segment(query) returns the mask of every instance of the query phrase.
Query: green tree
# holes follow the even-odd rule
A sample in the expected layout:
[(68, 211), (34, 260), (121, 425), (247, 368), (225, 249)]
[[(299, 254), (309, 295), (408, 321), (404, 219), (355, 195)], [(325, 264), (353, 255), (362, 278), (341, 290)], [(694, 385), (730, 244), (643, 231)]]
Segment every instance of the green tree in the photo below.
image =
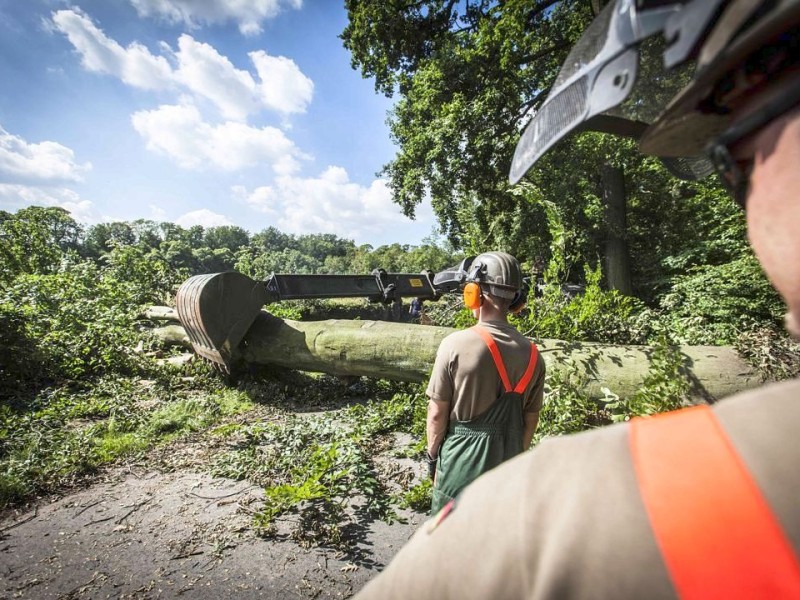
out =
[(356, 244), (351, 240), (341, 239), (333, 234), (306, 234), (298, 237), (296, 243), (293, 247), (302, 253), (307, 255), (323, 263), (327, 257), (342, 257), (346, 256), (354, 250)]
[(55, 207), (33, 207), (23, 208), (14, 214), (0, 211), (0, 256), (3, 260), (2, 279), (7, 282), (20, 273), (36, 274), (51, 273), (59, 269), (63, 260), (69, 255), (77, 253), (82, 230), (66, 210)]
[[(417, 0), (346, 0), (349, 21), (341, 36), (352, 57), (352, 66), (373, 79), (377, 90), (398, 99), (389, 117), (390, 132), (399, 149), (396, 157), (383, 167), (396, 202), (411, 216), (421, 201), (428, 196), (447, 239), (470, 255), (489, 249), (505, 249), (532, 264), (549, 257), (550, 231), (542, 201), (556, 202), (577, 269), (564, 274), (566, 278), (582, 279), (585, 265), (603, 261), (608, 283), (626, 293), (644, 294), (652, 281), (665, 278), (661, 262), (674, 251), (679, 237), (685, 249), (697, 245), (703, 228), (673, 220), (671, 210), (683, 197), (713, 194), (715, 185), (675, 185), (660, 163), (640, 157), (633, 143), (597, 134), (572, 135), (555, 147), (526, 177), (533, 186), (524, 191), (507, 185), (508, 167), (522, 128), (531, 113), (542, 106), (568, 52), (605, 3), (600, 0), (534, 0), (514, 2)], [(655, 257), (645, 239), (655, 233), (669, 243), (655, 245), (668, 253)], [(654, 62), (645, 57), (642, 71)], [(656, 222), (660, 223), (647, 234), (642, 233)], [(656, 89), (661, 96), (670, 91)]]
[(593, 16), (591, 3), (585, 0), (500, 3), (486, 1), (466, 2), (399, 0), (346, 0), (349, 22), (341, 36), (347, 49), (351, 50), (353, 68), (360, 68), (363, 76), (375, 78), (376, 89), (388, 95), (396, 93), (399, 99), (389, 119), (392, 138), (399, 148), (397, 156), (384, 167), (395, 199), (407, 215), (413, 215), (417, 205), (428, 195), (443, 229), (457, 246), (467, 247), (476, 239), (483, 243), (475, 251), (493, 243), (491, 232), (525, 201), (509, 191), (506, 178), (522, 122), (529, 110), (541, 105), (569, 48)]
[(294, 247), (294, 239), (292, 235), (285, 234), (272, 226), (252, 236), (252, 246), (262, 251), (270, 252), (271, 251), (281, 251), (285, 248)]
[(203, 240), (205, 245), (213, 250), (222, 249), (228, 249), (233, 255), (241, 248), (248, 245), (250, 241), (250, 237), (247, 231), (237, 226), (219, 226), (210, 228), (205, 231)]
[(97, 258), (110, 251), (116, 246), (131, 245), (135, 243), (136, 237), (134, 230), (128, 222), (111, 222), (107, 223), (99, 223), (91, 226), (87, 232), (83, 244), (84, 250), (84, 254), (92, 258)]

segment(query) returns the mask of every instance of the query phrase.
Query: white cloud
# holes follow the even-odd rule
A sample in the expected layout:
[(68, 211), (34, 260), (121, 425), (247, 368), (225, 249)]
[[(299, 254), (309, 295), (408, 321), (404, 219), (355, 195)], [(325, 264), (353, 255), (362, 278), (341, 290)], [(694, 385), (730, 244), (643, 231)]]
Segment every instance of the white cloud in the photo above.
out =
[(89, 17), (75, 9), (57, 11), (53, 13), (53, 22), (56, 28), (64, 34), (80, 54), (83, 66), (90, 71), (115, 75), (129, 85), (140, 88), (157, 90), (166, 88), (171, 84), (172, 70), (167, 60), (163, 57), (151, 54), (147, 48), (136, 42), (132, 43), (126, 48), (106, 36), (101, 30), (96, 27)]
[(189, 105), (169, 105), (150, 111), (140, 111), (132, 115), (133, 126), (146, 141), (148, 149), (165, 154), (177, 162), (182, 168), (195, 169), (211, 166), (226, 171), (233, 171), (268, 163), (279, 173), (295, 172), (298, 166), (298, 160), (306, 158), (279, 129), (272, 127), (257, 128), (234, 122), (227, 122), (217, 125), (211, 125), (203, 121), (196, 107)]
[(250, 191), (241, 186), (232, 187), (233, 194), (254, 209), (267, 215), (273, 225), (282, 231), (295, 234), (318, 233), (332, 233), (344, 238), (360, 239), (373, 238), (389, 230), (408, 225), (410, 221), (392, 201), (391, 193), (384, 179), (376, 179), (367, 187), (351, 182), (345, 169), (333, 166), (327, 168), (318, 178), (303, 178), (287, 176), (278, 176), (274, 185), (258, 187)]
[(295, 62), (286, 57), (269, 55), (262, 50), (249, 53), (258, 81), (249, 71), (238, 68), (211, 45), (196, 41), (191, 35), (180, 35), (177, 52), (164, 42), (159, 43), (160, 50), (170, 58), (153, 54), (142, 44), (133, 42), (125, 48), (105, 35), (85, 14), (76, 9), (66, 9), (52, 13), (52, 26), (65, 35), (80, 55), (82, 64), (87, 70), (111, 75), (134, 87), (152, 90), (187, 90), (197, 97), (210, 101), (220, 112), (223, 118), (241, 121), (263, 109), (273, 110), (284, 116), (305, 111), (313, 96), (313, 82), (303, 74)]
[(150, 219), (158, 221), (166, 221), (166, 211), (161, 207), (154, 204), (149, 204), (148, 207), (150, 210)]
[(80, 223), (91, 224), (99, 222), (101, 218), (91, 201), (83, 199), (74, 191), (66, 188), (56, 187), (37, 187), (14, 184), (0, 184), (0, 208), (14, 210), (33, 205), (39, 206), (60, 207), (70, 212), (75, 220)]
[(314, 86), (313, 82), (301, 72), (298, 66), (291, 59), (281, 56), (271, 56), (262, 51), (248, 53), (262, 82), (258, 87), (263, 105), (285, 114), (305, 111), (312, 98)]
[(231, 20), (237, 22), (240, 32), (244, 35), (256, 35), (262, 32), (261, 22), (274, 17), (284, 8), (301, 9), (302, 0), (139, 0), (130, 0), (140, 16), (153, 16), (160, 17), (172, 22), (181, 22), (192, 28), (205, 24), (222, 23)]
[(230, 119), (243, 120), (254, 111), (256, 104), (256, 83), (250, 73), (235, 68), (233, 64), (208, 44), (196, 42), (191, 36), (183, 35), (179, 38), (178, 67), (176, 78), (194, 93), (210, 100), (218, 107), (223, 117)]
[(53, 141), (45, 141), (38, 143), (28, 143), (21, 137), (11, 134), (0, 125), (0, 180), (7, 182), (32, 183), (76, 182), (83, 181), (83, 174), (91, 169), (91, 163), (78, 164), (75, 160), (74, 152), (69, 148)]
[(191, 227), (199, 224), (205, 228), (218, 226), (233, 225), (232, 221), (223, 215), (214, 212), (208, 209), (199, 209), (185, 214), (176, 219), (175, 223), (185, 228)]

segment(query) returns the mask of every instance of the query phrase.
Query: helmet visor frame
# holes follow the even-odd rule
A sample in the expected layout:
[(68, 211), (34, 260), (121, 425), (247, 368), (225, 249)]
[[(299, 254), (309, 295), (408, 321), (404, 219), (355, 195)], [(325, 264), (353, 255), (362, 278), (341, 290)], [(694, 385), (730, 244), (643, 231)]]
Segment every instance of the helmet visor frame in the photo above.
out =
[[(673, 66), (684, 61), (689, 51), (674, 42), (662, 52), (663, 58), (658, 64), (658, 73), (652, 73), (664, 87), (663, 94), (652, 103), (652, 78), (648, 72), (637, 84), (640, 74), (641, 43), (659, 32), (667, 37), (679, 29), (681, 43), (699, 34), (697, 23), (680, 20), (682, 3), (676, 2), (641, 11), (633, 0), (618, 0), (608, 4), (581, 37), (562, 66), (553, 88), (545, 101), (527, 123), (515, 150), (509, 175), (509, 183), (517, 183), (545, 152), (570, 133), (577, 130), (591, 130), (638, 138), (683, 84), (680, 73), (674, 71), (664, 72), (663, 65), (668, 62)], [(711, 171), (707, 162), (686, 175), (673, 171), (678, 176), (694, 179), (708, 175)], [(704, 0), (703, 12), (714, 10), (719, 0)], [(652, 65), (661, 56), (652, 58), (647, 64)], [(643, 111), (643, 104), (652, 104)], [(620, 107), (630, 97), (630, 101)]]

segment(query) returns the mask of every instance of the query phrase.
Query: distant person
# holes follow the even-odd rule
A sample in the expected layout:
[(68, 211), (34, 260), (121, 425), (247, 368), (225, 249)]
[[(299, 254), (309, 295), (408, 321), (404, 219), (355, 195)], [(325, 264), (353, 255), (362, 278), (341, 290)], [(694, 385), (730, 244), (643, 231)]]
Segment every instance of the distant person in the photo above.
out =
[(415, 297), (410, 304), (410, 308), (409, 313), (412, 318), (417, 319), (422, 315), (423, 305), (423, 301), (420, 297)]
[[(710, 406), (698, 406), (552, 440), (482, 476), (445, 510), (423, 527), (380, 575), (365, 588), (358, 598), (499, 598), (686, 599), (731, 598), (768, 599), (800, 598), (800, 442), (800, 379), (745, 392)], [(618, 111), (608, 124), (618, 123), (626, 107), (639, 112), (626, 129), (638, 132), (640, 149), (655, 156), (692, 158), (705, 153), (737, 202), (746, 210), (749, 238), (758, 259), (788, 307), (787, 329), (800, 338), (800, 0), (634, 1), (610, 2), (573, 49), (548, 97), (526, 127), (512, 165), (512, 182), (520, 179), (534, 162), (570, 130), (601, 124), (593, 116), (610, 108)], [(666, 44), (666, 51), (645, 64), (659, 85), (638, 84), (646, 94), (662, 90), (674, 68), (696, 57), (692, 79), (645, 130), (641, 121), (647, 96), (623, 104), (636, 80), (639, 42), (656, 33)]]
[(464, 293), (465, 303), (479, 322), (475, 327), (448, 335), (440, 344), (427, 390), (429, 399), (427, 415), (427, 449), (430, 473), (434, 480), (432, 507), (434, 513), (458, 495), (460, 491), (479, 476), (528, 448), (537, 425), (543, 397), (545, 366), (535, 345), (508, 323), (507, 317), (512, 306), (523, 303), (523, 281), (519, 263), (512, 255), (500, 252), (489, 252), (477, 256), (471, 264)]

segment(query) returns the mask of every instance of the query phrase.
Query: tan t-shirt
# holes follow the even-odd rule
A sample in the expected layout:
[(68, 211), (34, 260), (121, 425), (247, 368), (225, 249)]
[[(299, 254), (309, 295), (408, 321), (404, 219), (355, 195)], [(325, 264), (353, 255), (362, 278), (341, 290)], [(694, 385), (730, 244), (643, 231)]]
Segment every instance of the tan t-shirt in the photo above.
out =
[[(552, 439), (488, 472), (463, 491), (454, 510), (433, 529), (433, 519), (424, 524), (383, 573), (373, 580), (357, 595), (358, 600), (408, 598), (640, 599), (675, 598), (675, 592), (654, 537), (639, 489), (629, 449), (629, 425), (619, 424), (584, 433)], [(800, 444), (797, 439), (800, 428), (800, 379), (765, 387), (724, 400), (712, 409), (778, 520), (796, 554), (800, 557)]]
[[(479, 334), (468, 329), (453, 333), (443, 339), (438, 350), (427, 391), (428, 397), (435, 401), (450, 404), (450, 421), (469, 421), (486, 412), (504, 391), (502, 382), (488, 347)], [(530, 359), (530, 341), (510, 324), (498, 321), (480, 323), (493, 337), (501, 354), (512, 388), (523, 377)], [(544, 359), (539, 355), (533, 376), (523, 396), (524, 412), (539, 412), (542, 405), (545, 374)]]

